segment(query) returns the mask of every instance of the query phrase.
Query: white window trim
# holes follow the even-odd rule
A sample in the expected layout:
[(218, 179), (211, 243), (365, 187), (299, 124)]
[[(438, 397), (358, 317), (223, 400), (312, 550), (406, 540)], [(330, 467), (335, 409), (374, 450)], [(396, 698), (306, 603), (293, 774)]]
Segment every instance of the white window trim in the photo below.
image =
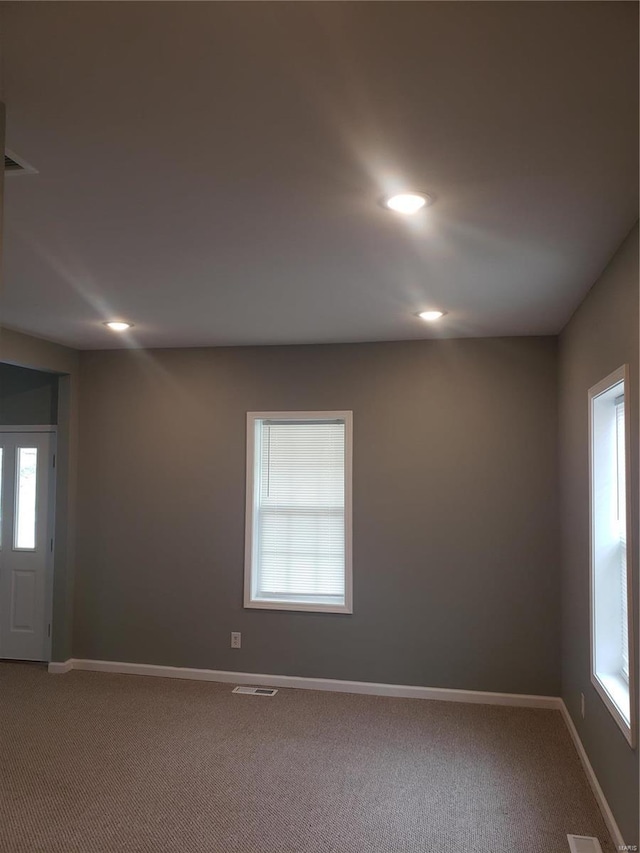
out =
[[(631, 407), (628, 403), (630, 396), (629, 367), (626, 363), (589, 389), (588, 397), (589, 485), (590, 552), (589, 556), (590, 600), (590, 674), (592, 684), (632, 748), (636, 745), (635, 635), (633, 629), (632, 561), (634, 536), (634, 527), (632, 514), (631, 475)], [(626, 551), (627, 567), (628, 637), (629, 647), (629, 678), (628, 687), (619, 676), (612, 675), (599, 676), (596, 672), (595, 659), (594, 554), (594, 539), (595, 535), (593, 481), (594, 469), (593, 400), (619, 382), (624, 382), (625, 408), (625, 486), (627, 553)], [(625, 719), (615, 700), (616, 694), (629, 689), (629, 721)]]
[[(247, 412), (246, 453), (246, 490), (245, 537), (244, 607), (252, 609), (349, 614), (353, 613), (352, 592), (352, 411), (268, 411), (268, 412)], [(325, 420), (339, 419), (344, 420), (345, 426), (345, 604), (340, 606), (278, 601), (272, 602), (252, 599), (252, 571), (254, 508), (255, 421), (262, 419), (289, 419), (294, 420), (299, 418)]]

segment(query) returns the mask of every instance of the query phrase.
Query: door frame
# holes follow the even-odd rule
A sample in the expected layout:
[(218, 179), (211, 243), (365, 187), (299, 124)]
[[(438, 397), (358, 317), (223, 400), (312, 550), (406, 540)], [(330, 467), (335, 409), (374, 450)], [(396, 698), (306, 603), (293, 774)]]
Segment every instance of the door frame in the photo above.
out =
[(50, 662), (52, 658), (54, 573), (55, 567), (55, 531), (56, 497), (57, 459), (57, 425), (0, 425), (0, 434), (15, 433), (48, 433), (51, 437), (51, 467), (48, 485), (47, 504), (49, 511), (47, 530), (47, 539), (51, 543), (46, 556), (45, 577), (45, 605), (44, 610), (45, 662)]

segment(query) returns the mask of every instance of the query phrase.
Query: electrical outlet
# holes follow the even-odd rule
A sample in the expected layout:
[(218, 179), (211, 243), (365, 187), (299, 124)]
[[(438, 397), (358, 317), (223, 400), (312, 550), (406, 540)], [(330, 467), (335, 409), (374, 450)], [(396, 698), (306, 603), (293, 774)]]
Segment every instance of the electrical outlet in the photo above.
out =
[(231, 632), (231, 648), (240, 649), (241, 647), (241, 632)]
[(584, 693), (581, 693), (581, 713), (583, 720), (585, 717), (585, 700)]

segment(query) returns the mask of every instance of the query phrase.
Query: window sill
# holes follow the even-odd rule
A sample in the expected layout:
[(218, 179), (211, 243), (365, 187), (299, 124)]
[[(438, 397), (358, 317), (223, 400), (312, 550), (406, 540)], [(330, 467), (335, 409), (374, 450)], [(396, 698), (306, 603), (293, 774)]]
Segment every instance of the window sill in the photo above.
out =
[(618, 674), (600, 673), (592, 673), (592, 683), (632, 748), (635, 748), (635, 739), (631, 719), (631, 701), (629, 684)]
[(268, 600), (254, 599), (245, 601), (244, 606), (247, 609), (263, 609), (285, 611), (308, 612), (316, 612), (338, 614), (353, 614), (353, 609), (345, 604), (321, 603), (311, 603), (288, 601), (274, 601)]

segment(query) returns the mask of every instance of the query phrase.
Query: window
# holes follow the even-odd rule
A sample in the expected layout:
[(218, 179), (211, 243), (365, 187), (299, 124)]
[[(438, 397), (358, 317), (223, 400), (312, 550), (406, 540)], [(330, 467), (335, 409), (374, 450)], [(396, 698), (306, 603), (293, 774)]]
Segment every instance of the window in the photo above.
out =
[(627, 386), (627, 367), (622, 367), (589, 390), (590, 455), (591, 553), (591, 676), (593, 684), (632, 746), (634, 742), (634, 727), (632, 723), (634, 706), (633, 668), (630, 664), (631, 644), (631, 613), (627, 603), (633, 600), (630, 594), (630, 551), (627, 547), (630, 499), (629, 478), (629, 410), (626, 404)]
[(279, 412), (275, 413), (249, 413), (247, 423), (247, 488), (245, 578), (245, 607), (340, 613), (351, 613), (351, 412)]
[(38, 449), (34, 447), (18, 447), (16, 454), (16, 477), (14, 539), (14, 550), (35, 550), (36, 544), (36, 494), (37, 460)]

